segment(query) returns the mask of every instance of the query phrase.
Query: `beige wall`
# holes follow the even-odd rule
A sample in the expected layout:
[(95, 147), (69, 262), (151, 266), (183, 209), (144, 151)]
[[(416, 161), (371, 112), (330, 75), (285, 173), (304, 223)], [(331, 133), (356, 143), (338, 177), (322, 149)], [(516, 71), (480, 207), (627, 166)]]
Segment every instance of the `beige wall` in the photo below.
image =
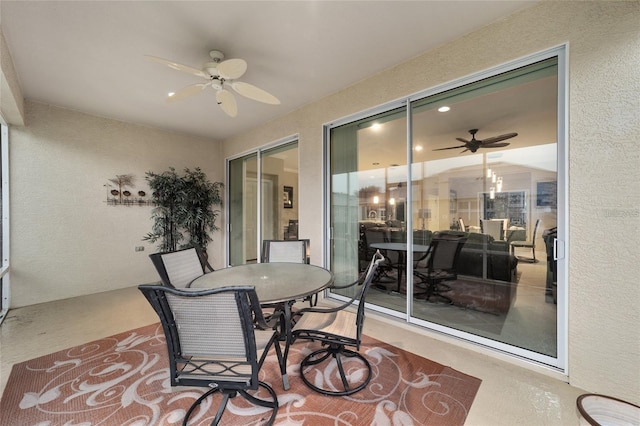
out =
[(312, 263), (321, 264), (322, 218), (322, 124), (479, 71), (564, 43), (569, 43), (569, 228), (571, 248), (569, 253), (568, 314), (569, 326), (568, 371), (571, 384), (590, 391), (603, 393), (640, 403), (640, 357), (639, 311), (640, 299), (638, 244), (640, 229), (640, 164), (638, 155), (640, 72), (640, 2), (544, 2), (357, 84), (243, 135), (224, 141), (223, 156), (230, 156), (260, 145), (282, 139), (291, 134), (299, 134), (300, 164), (300, 186), (306, 190), (299, 193), (301, 233), (313, 241)]
[[(107, 206), (105, 184), (117, 174), (134, 174), (137, 187), (148, 188), (144, 177), (147, 171), (161, 172), (172, 166), (181, 171), (186, 167), (201, 167), (211, 181), (223, 181), (224, 175), (218, 143), (150, 128), (97, 117), (46, 105), (26, 101), (26, 127), (10, 127), (11, 289), (11, 306), (16, 307), (110, 290), (156, 281), (158, 277), (148, 257), (155, 249), (155, 244), (140, 241), (151, 228), (151, 207)], [(215, 268), (222, 264), (221, 235), (218, 231), (209, 247), (210, 259)], [(134, 252), (135, 246), (144, 246), (144, 252)]]

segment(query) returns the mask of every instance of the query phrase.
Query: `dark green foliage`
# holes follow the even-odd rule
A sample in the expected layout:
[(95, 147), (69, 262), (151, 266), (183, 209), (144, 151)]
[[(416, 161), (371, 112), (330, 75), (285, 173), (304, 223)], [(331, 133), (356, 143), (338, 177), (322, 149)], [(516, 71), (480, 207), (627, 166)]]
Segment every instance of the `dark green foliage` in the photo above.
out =
[[(153, 225), (152, 230), (142, 239), (154, 242), (159, 241), (158, 249), (162, 252), (173, 251), (179, 248), (198, 246), (204, 251), (211, 240), (210, 233), (217, 230), (216, 221), (220, 211), (214, 208), (222, 204), (221, 192), (223, 184), (219, 182), (211, 183), (199, 167), (192, 170), (185, 168), (183, 176), (178, 175), (173, 167), (168, 170), (159, 174), (151, 172), (145, 173), (152, 193), (153, 200), (156, 205), (152, 212)], [(186, 239), (187, 243), (181, 243)]]

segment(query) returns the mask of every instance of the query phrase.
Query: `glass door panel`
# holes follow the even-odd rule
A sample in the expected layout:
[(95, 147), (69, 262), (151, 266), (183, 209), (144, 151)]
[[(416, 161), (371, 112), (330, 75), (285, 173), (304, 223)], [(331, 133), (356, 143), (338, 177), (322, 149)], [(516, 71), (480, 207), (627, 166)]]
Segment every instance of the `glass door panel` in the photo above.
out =
[[(330, 225), (332, 232), (330, 248), (330, 262), (338, 286), (352, 282), (367, 265), (376, 250), (380, 250), (386, 258), (372, 289), (366, 298), (369, 303), (398, 312), (406, 312), (406, 285), (405, 276), (407, 197), (407, 133), (406, 108), (401, 108), (331, 129), (330, 138)], [(345, 290), (336, 290), (336, 294), (349, 296), (358, 289), (349, 288)]]
[(262, 226), (261, 230), (262, 240), (298, 239), (298, 204), (297, 200), (298, 192), (298, 144), (295, 142), (262, 151), (261, 156), (262, 209)]
[[(419, 264), (414, 275), (414, 288), (427, 294), (415, 295), (411, 313), (414, 318), (552, 357), (557, 357), (557, 313), (552, 272), (555, 266), (547, 261), (549, 236), (557, 227), (557, 213), (558, 149), (557, 140), (558, 93), (557, 60), (554, 58), (414, 102), (412, 106), (413, 156), (412, 173), (414, 233), (418, 229), (427, 241), (446, 234), (457, 234), (467, 238), (458, 256), (454, 275), (441, 282), (430, 275), (426, 262)], [(443, 106), (450, 108), (446, 113), (438, 110)]]
[(229, 265), (241, 265), (257, 260), (258, 213), (257, 204), (258, 197), (257, 184), (257, 154), (252, 154), (247, 156), (229, 161), (229, 236), (228, 240), (229, 248)]
[(298, 150), (297, 141), (269, 149), (258, 151), (240, 158), (229, 160), (228, 164), (229, 218), (228, 240), (229, 250), (229, 266), (259, 262), (262, 244), (264, 239), (298, 239)]

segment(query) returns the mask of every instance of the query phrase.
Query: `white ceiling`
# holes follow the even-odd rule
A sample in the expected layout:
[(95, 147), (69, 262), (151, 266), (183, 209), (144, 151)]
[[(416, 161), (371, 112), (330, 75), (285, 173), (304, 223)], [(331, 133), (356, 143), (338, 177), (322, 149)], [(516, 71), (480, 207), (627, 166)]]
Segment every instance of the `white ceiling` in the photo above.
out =
[[(1, 0), (0, 5), (0, 26), (8, 44), (25, 98), (105, 117), (221, 140), (268, 122), (381, 71), (509, 15), (517, 10), (532, 5), (533, 1), (233, 1), (19, 1)], [(248, 70), (241, 80), (269, 91), (281, 99), (281, 105), (268, 105), (237, 96), (239, 116), (231, 119), (218, 108), (212, 90), (173, 104), (165, 103), (166, 93), (203, 80), (145, 59), (143, 55), (154, 55), (197, 68), (209, 59), (208, 52), (213, 49), (224, 51), (226, 58), (242, 58), (248, 62)]]

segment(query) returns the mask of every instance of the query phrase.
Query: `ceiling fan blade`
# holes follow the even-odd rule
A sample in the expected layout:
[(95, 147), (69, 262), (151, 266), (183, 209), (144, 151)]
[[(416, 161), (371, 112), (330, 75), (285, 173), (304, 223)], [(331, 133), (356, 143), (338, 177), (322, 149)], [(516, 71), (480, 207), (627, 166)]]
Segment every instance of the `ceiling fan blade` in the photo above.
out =
[(230, 59), (222, 62), (217, 65), (218, 75), (226, 80), (237, 79), (241, 77), (245, 73), (247, 69), (247, 63), (242, 59)]
[(437, 149), (433, 149), (433, 151), (445, 150), (454, 149), (462, 148), (466, 148), (466, 145), (462, 145), (460, 146), (456, 146), (444, 148)]
[(253, 85), (247, 83), (241, 82), (232, 82), (231, 85), (232, 88), (241, 95), (254, 100), (265, 103), (275, 105), (280, 104), (280, 100), (271, 94)]
[(222, 89), (216, 93), (216, 99), (221, 108), (225, 113), (231, 117), (237, 117), (237, 104), (235, 98), (231, 92), (225, 89)]
[(486, 145), (485, 144), (481, 145), (481, 148), (494, 148), (505, 147), (511, 144), (507, 142), (503, 142), (501, 143), (494, 143)]
[(469, 141), (459, 137), (455, 139), (466, 144), (471, 142)]
[(173, 94), (168, 96), (167, 99), (168, 102), (173, 102), (178, 101), (197, 94), (201, 92), (205, 88), (210, 84), (208, 83), (198, 83), (196, 84), (190, 85)]
[(488, 144), (493, 144), (493, 143), (502, 141), (508, 139), (512, 138), (518, 135), (518, 133), (507, 133), (509, 134), (505, 134), (493, 137), (488, 138), (481, 141), (482, 146), (483, 145)]
[(166, 65), (175, 70), (186, 72), (200, 77), (207, 78), (204, 72), (198, 69), (169, 60), (149, 55), (145, 55), (145, 59), (146, 58), (155, 62)]

